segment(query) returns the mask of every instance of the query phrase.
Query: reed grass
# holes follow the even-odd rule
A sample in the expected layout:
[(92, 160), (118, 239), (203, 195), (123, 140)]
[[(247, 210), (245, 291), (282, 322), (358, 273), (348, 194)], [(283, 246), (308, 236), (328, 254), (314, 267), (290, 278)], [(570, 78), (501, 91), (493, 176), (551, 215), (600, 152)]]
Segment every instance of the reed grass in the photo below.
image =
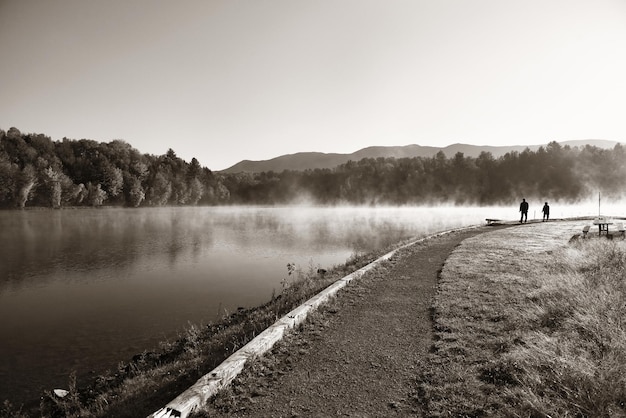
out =
[(429, 369), (416, 381), (415, 398), (427, 416), (596, 417), (625, 417), (626, 411), (626, 241), (601, 239), (570, 239), (578, 224), (564, 223), (517, 227), (482, 235), (466, 241), (451, 255), (443, 269), (433, 313), (436, 340), (429, 356)]

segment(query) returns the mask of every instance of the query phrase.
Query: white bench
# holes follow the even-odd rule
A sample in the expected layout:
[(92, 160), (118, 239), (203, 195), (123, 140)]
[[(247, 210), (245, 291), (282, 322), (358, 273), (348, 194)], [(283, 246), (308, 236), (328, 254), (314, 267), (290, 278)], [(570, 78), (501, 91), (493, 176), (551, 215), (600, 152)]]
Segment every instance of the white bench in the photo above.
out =
[(487, 225), (490, 226), (495, 225), (501, 223), (501, 220), (498, 219), (486, 218)]

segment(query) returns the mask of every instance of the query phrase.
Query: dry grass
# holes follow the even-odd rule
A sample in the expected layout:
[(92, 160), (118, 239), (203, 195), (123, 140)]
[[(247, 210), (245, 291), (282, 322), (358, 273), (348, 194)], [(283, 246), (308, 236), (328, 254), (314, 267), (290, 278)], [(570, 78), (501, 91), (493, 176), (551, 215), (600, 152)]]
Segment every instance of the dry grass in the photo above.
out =
[(601, 239), (569, 240), (583, 226), (579, 221), (522, 226), (488, 233), (466, 241), (451, 255), (443, 269), (433, 314), (437, 338), (430, 356), (429, 369), (417, 384), (416, 397), (428, 416), (621, 417), (626, 415), (626, 241)]

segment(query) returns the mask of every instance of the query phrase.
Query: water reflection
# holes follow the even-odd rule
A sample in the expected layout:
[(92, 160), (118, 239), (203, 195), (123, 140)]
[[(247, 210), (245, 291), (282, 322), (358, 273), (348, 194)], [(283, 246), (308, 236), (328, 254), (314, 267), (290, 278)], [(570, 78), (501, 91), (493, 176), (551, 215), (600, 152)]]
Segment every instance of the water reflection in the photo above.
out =
[[(122, 271), (138, 263), (138, 258), (153, 257), (161, 260), (165, 255), (171, 264), (175, 264), (182, 253), (190, 250), (198, 258), (200, 249), (210, 247), (212, 242), (211, 229), (194, 226), (183, 217), (177, 216), (174, 211), (155, 214), (150, 211), (136, 211), (119, 209), (101, 210), (38, 211), (0, 212), (0, 292), (6, 289), (9, 284), (13, 287), (27, 282), (40, 286), (51, 279), (60, 279), (65, 272), (92, 272), (104, 269)], [(95, 273), (86, 279), (90, 281), (101, 276)], [(104, 274), (105, 278), (112, 274)]]

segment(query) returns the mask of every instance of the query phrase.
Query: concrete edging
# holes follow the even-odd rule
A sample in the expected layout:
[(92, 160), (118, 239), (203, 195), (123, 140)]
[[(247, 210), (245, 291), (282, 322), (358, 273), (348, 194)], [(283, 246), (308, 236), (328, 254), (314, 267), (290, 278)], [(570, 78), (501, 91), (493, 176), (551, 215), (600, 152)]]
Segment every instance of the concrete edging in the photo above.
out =
[(229, 384), (243, 369), (246, 362), (250, 359), (263, 355), (271, 349), (275, 343), (281, 340), (287, 331), (302, 323), (309, 314), (331, 299), (341, 289), (353, 280), (357, 279), (380, 263), (389, 259), (400, 250), (424, 241), (458, 231), (476, 228), (481, 226), (472, 226), (463, 228), (456, 228), (414, 240), (395, 249), (377, 259), (358, 270), (338, 280), (288, 313), (225, 360), (213, 370), (199, 379), (190, 387), (162, 408), (148, 416), (148, 418), (162, 418), (177, 417), (184, 418), (207, 402), (212, 397)]

